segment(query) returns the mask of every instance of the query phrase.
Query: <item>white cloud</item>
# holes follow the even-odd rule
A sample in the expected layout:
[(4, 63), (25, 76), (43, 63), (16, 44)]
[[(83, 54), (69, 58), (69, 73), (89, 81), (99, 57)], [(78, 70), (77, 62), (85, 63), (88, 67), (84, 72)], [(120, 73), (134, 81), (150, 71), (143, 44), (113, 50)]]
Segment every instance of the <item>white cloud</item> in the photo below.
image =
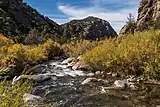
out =
[[(74, 19), (81, 19), (90, 16), (94, 16), (100, 18), (101, 18), (110, 22), (114, 29), (118, 32), (119, 32), (120, 28), (124, 25), (126, 21), (126, 18), (130, 12), (131, 13), (136, 17), (137, 15), (137, 11), (139, 0), (129, 0), (131, 1), (126, 0), (108, 0), (110, 1), (102, 0), (94, 0), (92, 1), (93, 5), (94, 6), (90, 7), (79, 8), (75, 6), (65, 5), (58, 5), (58, 9), (62, 12), (69, 17), (68, 20), (68, 21)], [(115, 3), (115, 6), (118, 3), (122, 3), (122, 5), (128, 5), (128, 7), (126, 7), (119, 9), (115, 11), (113, 10), (115, 9), (107, 9), (100, 5), (103, 3), (109, 3), (107, 2), (111, 3)], [(122, 2), (124, 1), (124, 3)]]

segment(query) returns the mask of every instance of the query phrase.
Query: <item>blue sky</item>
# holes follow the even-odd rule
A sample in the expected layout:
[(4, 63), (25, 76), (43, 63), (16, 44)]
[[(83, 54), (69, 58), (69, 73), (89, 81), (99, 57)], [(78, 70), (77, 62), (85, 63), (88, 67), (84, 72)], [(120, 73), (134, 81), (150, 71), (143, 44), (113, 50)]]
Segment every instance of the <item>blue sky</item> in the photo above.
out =
[(124, 25), (126, 21), (126, 18), (130, 12), (131, 13), (135, 16), (136, 19), (137, 14), (137, 10), (140, 0), (25, 0), (23, 1), (30, 5), (34, 8), (36, 9), (42, 14), (49, 17), (50, 18), (56, 22), (60, 24), (62, 24), (74, 19), (80, 19), (84, 18), (88, 16), (93, 16), (101, 18), (110, 22), (110, 23), (117, 32), (119, 32), (120, 28)]

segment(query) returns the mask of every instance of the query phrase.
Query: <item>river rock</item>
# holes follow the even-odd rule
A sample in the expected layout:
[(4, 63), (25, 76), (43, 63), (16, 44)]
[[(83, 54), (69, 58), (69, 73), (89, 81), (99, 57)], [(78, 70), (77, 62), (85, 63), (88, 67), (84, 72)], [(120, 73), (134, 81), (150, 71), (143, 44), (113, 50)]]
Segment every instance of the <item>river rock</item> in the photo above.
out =
[(84, 62), (83, 61), (79, 61), (71, 68), (74, 70), (91, 70), (91, 67)]
[(94, 73), (88, 73), (87, 76), (91, 77), (95, 75)]
[(101, 73), (101, 71), (96, 71), (95, 73), (96, 75), (100, 75)]
[(117, 73), (112, 73), (112, 77), (118, 77), (120, 75)]
[(23, 101), (30, 107), (34, 107), (32, 106), (37, 107), (38, 105), (42, 100), (43, 99), (39, 96), (37, 96), (27, 93), (26, 92), (23, 96)]
[(67, 59), (62, 62), (61, 64), (65, 65), (72, 62), (75, 58), (71, 58), (71, 57)]
[(90, 84), (88, 83), (95, 81), (99, 81), (95, 78), (89, 78), (85, 79), (81, 84), (83, 85)]
[(37, 82), (41, 82), (49, 79), (53, 79), (52, 78), (53, 75), (47, 74), (39, 74), (37, 75), (21, 75), (18, 77), (13, 78), (12, 84), (14, 84), (18, 81), (22, 79), (24, 79), (31, 80)]
[(116, 80), (114, 83), (114, 87), (121, 88), (121, 89), (125, 89), (127, 86), (126, 82), (123, 80)]
[(129, 85), (129, 87), (130, 89), (136, 91), (134, 90), (138, 90), (138, 87), (136, 85), (133, 84)]
[(115, 81), (113, 86), (120, 89), (125, 89), (138, 90), (138, 87), (134, 84), (136, 83), (129, 82), (126, 80), (117, 80)]

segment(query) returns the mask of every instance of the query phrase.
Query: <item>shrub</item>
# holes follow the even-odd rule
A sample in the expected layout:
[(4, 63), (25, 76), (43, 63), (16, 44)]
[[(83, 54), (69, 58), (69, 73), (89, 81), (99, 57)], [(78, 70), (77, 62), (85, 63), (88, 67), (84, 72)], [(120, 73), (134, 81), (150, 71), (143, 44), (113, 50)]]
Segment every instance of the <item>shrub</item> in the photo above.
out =
[(147, 74), (148, 77), (153, 78), (151, 77), (155, 78), (160, 79), (160, 77), (158, 77), (159, 73), (159, 71), (160, 65), (159, 67), (160, 62), (159, 57), (160, 59), (160, 31), (148, 31), (150, 32), (137, 33), (134, 35), (124, 35), (117, 38), (111, 39), (107, 39), (103, 41), (103, 44), (96, 47), (90, 51), (87, 51), (83, 56), (83, 60), (95, 69), (99, 69), (108, 71), (119, 72), (123, 73), (140, 75), (141, 74)]
[(62, 48), (65, 52), (66, 53), (67, 53), (72, 56), (77, 56), (81, 55), (87, 51), (88, 50), (90, 50), (97, 46), (99, 43), (100, 45), (100, 42), (94, 41), (83, 40), (81, 41), (71, 42), (67, 44), (63, 44), (62, 47)]
[(3, 56), (2, 54), (0, 58), (2, 62), (2, 63), (9, 66), (10, 65), (23, 66), (24, 63), (35, 64), (48, 59), (48, 58), (52, 56), (52, 57), (60, 54), (61, 53), (61, 49), (59, 44), (54, 42), (51, 40), (47, 40), (47, 41), (41, 44), (37, 45), (30, 45), (16, 44), (6, 45), (0, 48), (1, 52), (1, 53), (5, 53)]

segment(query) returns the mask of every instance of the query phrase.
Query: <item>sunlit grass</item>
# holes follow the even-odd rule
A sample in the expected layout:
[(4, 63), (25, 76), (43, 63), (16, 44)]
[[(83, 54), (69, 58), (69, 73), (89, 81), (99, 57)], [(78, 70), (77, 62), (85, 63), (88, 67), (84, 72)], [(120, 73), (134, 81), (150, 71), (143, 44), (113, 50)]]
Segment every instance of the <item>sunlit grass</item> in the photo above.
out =
[(30, 92), (31, 88), (32, 88), (32, 84), (28, 82), (23, 82), (25, 83), (19, 82), (17, 84), (13, 85), (10, 84), (12, 83), (5, 81), (2, 82), (0, 82), (0, 107), (27, 107), (23, 100), (23, 97), (24, 93)]

